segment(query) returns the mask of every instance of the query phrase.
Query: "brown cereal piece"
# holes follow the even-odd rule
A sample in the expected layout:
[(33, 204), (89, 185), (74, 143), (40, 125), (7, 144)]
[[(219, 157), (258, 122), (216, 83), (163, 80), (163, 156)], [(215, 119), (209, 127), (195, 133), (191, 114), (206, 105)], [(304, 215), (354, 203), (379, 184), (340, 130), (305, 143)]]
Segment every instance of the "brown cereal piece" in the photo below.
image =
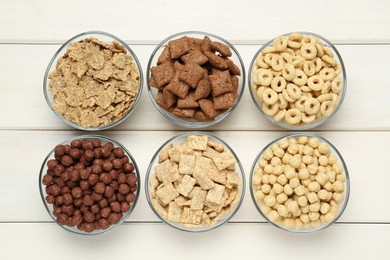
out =
[(213, 157), (212, 159), (214, 163), (219, 171), (223, 170), (232, 165), (235, 165), (237, 161), (236, 160), (233, 154), (228, 150), (227, 150), (222, 153), (218, 154), (218, 155)]
[(218, 116), (220, 113), (214, 109), (214, 104), (211, 100), (207, 99), (202, 99), (198, 101), (199, 105), (201, 109), (207, 117), (211, 118), (212, 119)]
[(176, 59), (187, 53), (190, 50), (188, 38), (189, 37), (185, 36), (178, 39), (169, 41), (168, 45), (170, 49), (170, 55), (171, 59)]
[(157, 88), (157, 85), (152, 76), (149, 80), (149, 84), (152, 88), (153, 87)]
[(194, 191), (191, 202), (191, 207), (189, 207), (193, 210), (201, 210), (204, 208), (205, 198), (206, 200), (207, 191), (203, 190), (199, 188)]
[(166, 105), (164, 100), (163, 91), (161, 90), (159, 90), (156, 97), (156, 103), (161, 107), (165, 109), (168, 109), (167, 105)]
[(166, 87), (166, 89), (170, 91), (170, 92), (183, 99), (186, 97), (190, 89), (190, 86), (186, 83), (182, 81), (181, 82), (178, 78), (174, 78)]
[(165, 46), (163, 51), (160, 55), (158, 59), (157, 64), (158, 65), (162, 64), (166, 62), (171, 62), (171, 55), (169, 46)]
[(178, 196), (178, 197), (173, 200), (177, 203), (177, 205), (181, 207), (186, 206), (191, 206), (192, 201), (191, 199), (187, 199), (187, 198), (181, 195)]
[(199, 110), (197, 111), (196, 111), (194, 115), (194, 119), (200, 122), (209, 122), (213, 121), (213, 119), (208, 117), (203, 111)]
[(172, 147), (172, 148), (168, 150), (169, 158), (170, 156), (171, 160), (177, 163), (179, 163), (182, 155), (193, 155), (193, 153), (192, 149), (188, 148), (186, 143), (182, 143)]
[(169, 221), (180, 222), (182, 213), (182, 207), (181, 207), (175, 203), (177, 202), (171, 201), (169, 204), (167, 218)]
[(217, 184), (215, 184), (214, 188), (210, 189), (207, 194), (205, 202), (206, 202), (206, 205), (211, 206), (218, 206), (222, 205), (222, 201), (224, 192), (225, 190), (225, 186)]
[(179, 75), (179, 79), (185, 82), (194, 88), (198, 85), (199, 81), (203, 78), (204, 74), (204, 71), (202, 67), (195, 63), (188, 63), (186, 64), (185, 64)]
[(188, 43), (191, 51), (192, 50), (201, 50), (201, 46), (203, 41), (202, 39), (192, 37), (188, 37)]
[(214, 166), (214, 165), (211, 159), (201, 156), (199, 156), (196, 160), (196, 161), (193, 173), (193, 177), (195, 178), (202, 189), (207, 190), (212, 188), (216, 185), (215, 184), (208, 176), (208, 171), (212, 170)]
[(231, 79), (234, 91), (235, 92), (237, 92), (238, 91), (239, 81), (238, 77), (236, 76), (232, 76)]
[(166, 88), (164, 88), (163, 91), (163, 97), (165, 106), (169, 108), (170, 107), (174, 105), (177, 101), (177, 96), (172, 93)]
[(195, 95), (194, 91), (190, 91), (187, 96), (183, 99), (178, 99), (177, 106), (177, 107), (182, 108), (195, 108), (199, 107), (199, 105), (197, 101), (195, 99)]
[(173, 78), (175, 74), (175, 70), (172, 63), (168, 62), (162, 64), (151, 68), (151, 76), (153, 77), (154, 81), (156, 84), (157, 88), (160, 88), (164, 86), (170, 82)]
[(227, 184), (229, 184), (233, 187), (238, 187), (241, 183), (240, 179), (238, 175), (239, 174), (233, 171), (227, 171)]
[(181, 71), (183, 69), (184, 65), (185, 64), (180, 63), (177, 59), (174, 63), (174, 67), (176, 71)]
[(212, 42), (210, 43), (212, 51), (216, 51), (219, 52), (222, 56), (227, 57), (233, 56), (230, 50), (229, 46), (220, 42)]
[(163, 182), (166, 186), (166, 184), (171, 183), (179, 179), (179, 173), (177, 164), (169, 160), (165, 160), (165, 161), (154, 167), (156, 176), (160, 182)]
[(193, 178), (188, 175), (184, 175), (179, 184), (176, 190), (181, 194), (186, 197), (188, 196), (188, 194), (193, 188), (196, 182), (196, 179)]
[(155, 209), (163, 218), (167, 219), (168, 217), (168, 213), (166, 208), (162, 206), (158, 200), (157, 199), (153, 199), (153, 205)]
[(208, 36), (204, 36), (204, 38), (201, 45), (201, 51), (203, 52), (210, 51), (208, 52), (212, 51), (211, 44), (212, 41), (211, 40)]
[(182, 109), (177, 107), (172, 110), (172, 114), (180, 118), (193, 118), (196, 111), (195, 109)]
[(192, 174), (195, 166), (196, 158), (194, 155), (190, 155), (182, 154), (180, 155), (179, 168), (179, 173), (182, 174)]
[(210, 140), (209, 139), (207, 145), (213, 148), (218, 152), (221, 153), (225, 151), (223, 150), (225, 150), (223, 145), (221, 144), (216, 143)]
[(214, 107), (216, 110), (221, 109), (227, 109), (232, 108), (237, 97), (237, 94), (233, 92), (228, 92), (215, 97), (214, 98)]
[(228, 66), (225, 60), (221, 57), (212, 52), (209, 51), (205, 51), (204, 54), (208, 59), (209, 63), (216, 68), (221, 70), (225, 70), (228, 69)]
[(208, 137), (209, 136), (201, 135), (203, 136), (197, 135), (189, 135), (187, 139), (187, 146), (192, 149), (197, 150), (205, 151), (207, 147)]
[(228, 69), (232, 75), (236, 75), (240, 76), (241, 74), (239, 67), (235, 64), (234, 63), (233, 61), (228, 58), (225, 58), (225, 61), (228, 67)]
[(169, 144), (160, 152), (159, 156), (159, 160), (158, 162), (160, 163), (164, 161), (169, 159), (169, 152), (168, 154), (169, 148), (170, 150), (173, 146), (173, 144)]
[(184, 61), (185, 64), (190, 63), (195, 63), (199, 65), (202, 65), (208, 61), (208, 59), (200, 50), (196, 50), (196, 51), (189, 52), (188, 54), (184, 55), (181, 57), (182, 61)]
[(210, 75), (209, 78), (211, 85), (211, 89), (213, 97), (215, 97), (225, 93), (235, 91), (235, 88), (233, 87), (232, 80), (230, 74), (228, 70), (227, 70), (222, 73), (215, 75)]
[(202, 79), (198, 84), (195, 90), (195, 94), (194, 96), (195, 100), (198, 100), (203, 98), (207, 98), (209, 95), (211, 91), (211, 88), (210, 81), (206, 79)]
[(162, 203), (163, 206), (167, 205), (173, 200), (177, 197), (179, 196), (179, 194), (176, 190), (172, 184), (173, 183), (168, 183), (161, 188), (156, 191), (156, 195)]
[(214, 170), (210, 170), (208, 173), (209, 178), (215, 182), (225, 185), (226, 183), (227, 174), (226, 171), (219, 171), (215, 168)]

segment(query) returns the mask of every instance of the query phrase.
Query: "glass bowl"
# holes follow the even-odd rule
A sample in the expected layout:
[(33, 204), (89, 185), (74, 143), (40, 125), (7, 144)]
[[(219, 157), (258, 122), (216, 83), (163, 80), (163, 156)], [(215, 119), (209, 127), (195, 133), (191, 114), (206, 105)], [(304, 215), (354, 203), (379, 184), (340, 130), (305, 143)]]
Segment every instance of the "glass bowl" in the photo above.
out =
[[(146, 77), (147, 85), (149, 96), (152, 102), (157, 109), (164, 117), (168, 119), (172, 122), (182, 127), (195, 129), (204, 128), (214, 125), (220, 122), (225, 118), (232, 113), (239, 103), (243, 94), (245, 85), (245, 69), (244, 64), (239, 53), (233, 45), (226, 40), (216, 35), (210, 33), (198, 31), (185, 31), (170, 36), (163, 40), (153, 51), (149, 60), (146, 72)], [(238, 95), (236, 99), (233, 107), (222, 113), (217, 116), (213, 121), (207, 122), (203, 122), (197, 121), (193, 119), (186, 119), (180, 118), (167, 111), (161, 107), (157, 104), (156, 99), (158, 93), (158, 89), (150, 86), (151, 67), (157, 65), (157, 61), (160, 55), (169, 41), (181, 38), (181, 37), (186, 36), (203, 39), (207, 35), (211, 40), (223, 43), (227, 45), (231, 49), (232, 55), (230, 58), (239, 68), (241, 72), (241, 76), (237, 76), (239, 80), (237, 93)]]
[[(221, 139), (208, 133), (195, 131), (196, 132), (188, 132), (174, 136), (161, 145), (152, 158), (150, 163), (148, 167), (147, 174), (145, 180), (145, 191), (148, 203), (152, 210), (156, 215), (162, 221), (170, 226), (179, 230), (190, 232), (199, 232), (208, 231), (216, 228), (222, 225), (230, 220), (236, 213), (239, 209), (242, 203), (244, 197), (245, 191), (245, 177), (243, 168), (237, 156), (228, 144)], [(234, 206), (228, 212), (220, 216), (216, 222), (212, 225), (190, 226), (176, 222), (170, 221), (162, 216), (156, 208), (154, 207), (152, 199), (152, 193), (150, 187), (151, 179), (154, 174), (154, 168), (158, 165), (159, 159), (159, 155), (167, 146), (171, 144), (176, 145), (186, 142), (188, 135), (198, 135), (207, 136), (209, 140), (215, 143), (223, 145), (225, 149), (229, 149), (236, 159), (235, 170), (238, 174), (241, 184), (239, 185), (237, 194), (241, 197), (234, 199), (232, 204), (230, 204)]]
[[(273, 39), (264, 44), (255, 54), (251, 62), (249, 69), (248, 82), (251, 96), (259, 111), (269, 120), (273, 123), (278, 126), (289, 130), (298, 131), (310, 129), (320, 126), (334, 116), (341, 106), (345, 97), (346, 92), (347, 88), (347, 80), (345, 67), (344, 63), (340, 54), (334, 45), (327, 39), (320, 35), (314, 33), (308, 32), (297, 32), (303, 35), (312, 35), (317, 38), (321, 40), (324, 46), (329, 47), (332, 51), (337, 63), (341, 66), (341, 72), (337, 75), (343, 82), (343, 88), (341, 93), (340, 93), (338, 102), (333, 111), (330, 115), (317, 119), (312, 122), (300, 125), (291, 125), (286, 123), (282, 120), (276, 121), (273, 116), (269, 116), (264, 112), (262, 107), (262, 103), (256, 96), (256, 90), (252, 87), (254, 86), (253, 77), (253, 70), (256, 66), (256, 59), (261, 52), (266, 48), (271, 46), (276, 38)], [(281, 36), (288, 36), (293, 33), (288, 33)]]
[(134, 171), (137, 181), (134, 201), (130, 203), (130, 210), (122, 215), (123, 216), (118, 223), (110, 225), (107, 229), (103, 229), (95, 230), (92, 232), (86, 232), (78, 229), (76, 226), (74, 227), (63, 225), (57, 222), (56, 217), (53, 213), (53, 204), (47, 203), (46, 198), (47, 194), (46, 189), (47, 186), (42, 183), (43, 179), (48, 169), (47, 164), (49, 160), (54, 159), (54, 148), (51, 150), (44, 160), (41, 167), (39, 177), (39, 186), (41, 198), (45, 207), (47, 211), (51, 217), (59, 226), (68, 231), (76, 234), (85, 235), (96, 235), (106, 233), (110, 231), (124, 222), (131, 214), (136, 206), (140, 192), (140, 177), (138, 168), (136, 163), (133, 157), (129, 151), (120, 143), (110, 138), (104, 136), (98, 135), (82, 135), (78, 136), (72, 137), (59, 144), (65, 145), (69, 144), (74, 140), (88, 140), (97, 139), (101, 141), (101, 145), (110, 142), (116, 147), (122, 148), (129, 159), (129, 162), (134, 165)]
[[(49, 64), (46, 70), (44, 77), (43, 86), (43, 90), (46, 101), (49, 107), (57, 117), (63, 120), (67, 124), (77, 129), (89, 131), (98, 131), (108, 129), (113, 127), (119, 124), (125, 120), (133, 112), (137, 105), (140, 99), (142, 91), (143, 81), (143, 74), (141, 65), (137, 57), (131, 48), (123, 41), (117, 37), (111, 34), (105, 32), (97, 31), (89, 31), (77, 35), (73, 37), (64, 43), (54, 55)], [(124, 47), (127, 52), (127, 54), (131, 56), (138, 70), (139, 78), (139, 89), (132, 106), (118, 119), (106, 125), (101, 126), (97, 127), (91, 127), (87, 128), (80, 125), (66, 118), (60, 113), (58, 111), (54, 110), (52, 106), (54, 102), (52, 95), (49, 88), (49, 73), (53, 71), (56, 68), (58, 59), (64, 55), (68, 48), (70, 44), (91, 37), (96, 38), (101, 41), (105, 43), (112, 43), (112, 41), (116, 41), (120, 43), (120, 45)]]
[[(347, 167), (343, 158), (335, 146), (323, 137), (310, 133), (305, 133), (295, 133), (286, 135), (275, 140), (268, 144), (257, 156), (252, 166), (251, 170), (249, 183), (251, 195), (253, 201), (257, 209), (262, 216), (269, 222), (280, 229), (294, 233), (310, 233), (322, 230), (328, 227), (334, 223), (343, 213), (347, 205), (349, 199), (350, 191), (350, 180), (348, 171)], [(302, 227), (296, 228), (286, 226), (283, 222), (277, 221), (271, 221), (269, 216), (262, 209), (262, 205), (261, 201), (255, 198), (255, 189), (253, 181), (254, 173), (259, 167), (258, 162), (260, 158), (267, 149), (272, 147), (276, 143), (286, 138), (292, 138), (297, 139), (302, 136), (306, 136), (309, 138), (313, 137), (318, 139), (322, 142), (326, 143), (329, 147), (331, 155), (334, 155), (337, 159), (337, 163), (341, 165), (343, 172), (342, 174), (345, 176), (344, 189), (343, 193), (344, 197), (342, 201), (338, 205), (338, 210), (336, 215), (334, 219), (329, 222), (319, 225), (312, 227)]]

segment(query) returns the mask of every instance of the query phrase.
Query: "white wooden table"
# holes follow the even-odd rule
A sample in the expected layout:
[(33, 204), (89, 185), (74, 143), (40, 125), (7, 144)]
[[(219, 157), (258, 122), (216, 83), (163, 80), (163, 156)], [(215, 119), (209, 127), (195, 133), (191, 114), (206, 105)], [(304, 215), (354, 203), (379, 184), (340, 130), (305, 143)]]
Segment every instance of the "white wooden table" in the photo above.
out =
[[(0, 259), (138, 259), (315, 259), (389, 259), (390, 231), (390, 118), (390, 4), (389, 0), (361, 1), (311, 1), (307, 0), (285, 1), (154, 1), (150, 0), (97, 2), (93, 1), (4, 1), (0, 2), (0, 203)], [(290, 234), (277, 229), (263, 219), (253, 205), (248, 188), (242, 207), (229, 223), (211, 232), (194, 234), (177, 231), (160, 222), (147, 205), (143, 185), (138, 205), (126, 222), (108, 234), (95, 237), (78, 236), (63, 230), (52, 221), (42, 204), (38, 187), (38, 176), (41, 163), (51, 147), (69, 137), (84, 133), (69, 127), (55, 117), (46, 104), (42, 90), (43, 75), (49, 60), (64, 41), (81, 32), (89, 30), (100, 30), (109, 32), (125, 40), (136, 53), (145, 72), (148, 59), (156, 44), (169, 35), (186, 30), (201, 30), (217, 34), (235, 44), (243, 59), (247, 69), (256, 50), (269, 39), (284, 33), (294, 31), (310, 31), (323, 35), (335, 43), (345, 62), (348, 80), (348, 88), (345, 101), (337, 115), (328, 123), (314, 130), (332, 142), (344, 156), (350, 172), (351, 190), (349, 205), (337, 223), (324, 231), (307, 235)], [(233, 114), (221, 123), (208, 129), (229, 143), (241, 159), (247, 178), (255, 156), (268, 142), (287, 133), (267, 121), (257, 110), (247, 88), (241, 102)], [(111, 130), (98, 133), (117, 139), (128, 147), (137, 161), (143, 179), (152, 155), (164, 141), (183, 129), (170, 123), (153, 107), (144, 85), (144, 92), (136, 111), (125, 122)]]

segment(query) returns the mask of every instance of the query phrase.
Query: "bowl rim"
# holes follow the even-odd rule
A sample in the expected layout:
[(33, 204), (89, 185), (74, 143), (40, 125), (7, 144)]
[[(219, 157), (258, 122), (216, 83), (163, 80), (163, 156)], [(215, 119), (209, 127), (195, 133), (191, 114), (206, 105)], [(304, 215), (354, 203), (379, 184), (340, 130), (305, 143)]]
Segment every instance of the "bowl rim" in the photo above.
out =
[[(246, 81), (246, 77), (245, 66), (240, 54), (236, 48), (230, 42), (223, 38), (217, 35), (211, 33), (200, 31), (183, 31), (171, 35), (166, 38), (159, 43), (155, 48), (150, 56), (147, 66), (146, 71), (146, 83), (149, 96), (153, 104), (158, 111), (167, 119), (171, 122), (179, 126), (190, 129), (195, 129), (206, 128), (214, 125), (219, 123), (229, 116), (233, 112), (240, 102), (244, 92), (245, 88)], [(233, 107), (227, 111), (221, 114), (222, 116), (216, 120), (209, 122), (192, 121), (188, 121), (179, 118), (173, 115), (159, 106), (153, 97), (152, 88), (150, 85), (150, 70), (153, 64), (152, 63), (153, 60), (158, 51), (169, 41), (180, 36), (185, 36), (187, 35), (202, 35), (212, 37), (216, 39), (229, 46), (233, 51), (237, 57), (240, 63), (241, 74), (242, 80), (241, 89), (235, 102)]]
[[(302, 234), (308, 234), (313, 233), (324, 230), (333, 224), (341, 217), (345, 210), (349, 201), (350, 191), (350, 181), (349, 172), (345, 161), (340, 153), (336, 147), (329, 141), (325, 138), (315, 133), (311, 132), (294, 132), (282, 136), (272, 141), (265, 146), (258, 154), (253, 162), (250, 173), (249, 178), (249, 187), (252, 200), (258, 212), (264, 217), (267, 222), (280, 229), (291, 233)], [(262, 154), (270, 147), (281, 140), (287, 138), (296, 138), (301, 136), (304, 136), (317, 138), (331, 147), (336, 154), (342, 165), (346, 179), (345, 184), (345, 197), (342, 205), (339, 205), (340, 207), (336, 216), (332, 221), (321, 225), (317, 227), (311, 228), (294, 229), (285, 227), (281, 224), (271, 221), (266, 214), (262, 212), (254, 195), (253, 181), (253, 177), (254, 171), (258, 168), (257, 163)]]
[[(339, 52), (333, 43), (324, 37), (318, 34), (310, 32), (304, 31), (297, 31), (295, 32), (285, 33), (270, 40), (257, 50), (251, 61), (250, 66), (248, 70), (248, 83), (249, 91), (251, 95), (253, 101), (258, 110), (270, 121), (274, 124), (282, 128), (289, 130), (296, 131), (300, 131), (312, 129), (318, 127), (323, 124), (327, 122), (337, 113), (341, 106), (345, 98), (346, 93), (347, 89), (347, 75), (344, 62)], [(336, 55), (340, 64), (342, 73), (341, 77), (343, 81), (343, 89), (338, 103), (333, 112), (328, 116), (322, 118), (312, 123), (306, 124), (299, 126), (295, 126), (286, 124), (281, 121), (276, 121), (273, 117), (266, 114), (262, 109), (260, 101), (258, 101), (253, 90), (252, 85), (252, 69), (257, 57), (265, 48), (270, 46), (277, 37), (289, 35), (293, 33), (299, 33), (305, 35), (312, 35), (318, 38), (324, 42), (329, 45), (329, 46)]]
[(125, 222), (125, 221), (133, 212), (137, 204), (141, 190), (141, 180), (138, 166), (134, 158), (124, 145), (117, 141), (111, 138), (102, 135), (90, 134), (86, 134), (84, 135), (73, 136), (63, 141), (58, 144), (70, 144), (73, 140), (82, 139), (92, 139), (97, 138), (102, 141), (111, 142), (124, 150), (126, 155), (128, 155), (130, 161), (134, 166), (134, 171), (137, 178), (137, 187), (135, 199), (131, 205), (131, 209), (125, 214), (117, 224), (110, 225), (109, 228), (95, 232), (88, 233), (77, 229), (77, 227), (71, 227), (64, 225), (58, 223), (55, 218), (47, 202), (46, 202), (44, 193), (47, 194), (42, 190), (47, 186), (42, 183), (42, 179), (44, 175), (44, 169), (47, 168), (46, 164), (48, 160), (52, 159), (51, 156), (54, 155), (54, 151), (55, 147), (53, 147), (45, 158), (40, 168), (39, 179), (38, 178), (39, 190), (41, 198), (46, 210), (57, 225), (69, 232), (80, 235), (89, 236), (93, 236), (102, 234), (106, 234), (118, 226)]
[[(220, 138), (214, 135), (207, 132), (199, 131), (189, 131), (187, 132), (181, 133), (173, 136), (163, 143), (157, 150), (153, 156), (148, 166), (145, 178), (145, 193), (148, 203), (150, 207), (154, 213), (162, 222), (175, 229), (191, 233), (205, 232), (213, 230), (221, 226), (229, 221), (238, 211), (242, 205), (246, 190), (246, 181), (244, 169), (237, 155), (231, 147), (224, 141)], [(225, 148), (229, 149), (231, 153), (235, 156), (240, 171), (242, 182), (242, 189), (239, 200), (234, 209), (232, 210), (227, 218), (219, 223), (208, 227), (204, 229), (197, 230), (180, 224), (176, 225), (165, 219), (157, 212), (153, 204), (150, 196), (149, 187), (149, 180), (152, 174), (152, 168), (161, 151), (170, 143), (174, 140), (189, 136), (190, 135), (205, 135), (209, 137), (213, 138), (225, 146)]]
[[(67, 40), (55, 53), (51, 59), (46, 69), (44, 76), (43, 85), (43, 89), (44, 95), (46, 102), (53, 113), (64, 122), (68, 125), (79, 130), (89, 131), (92, 132), (105, 130), (114, 127), (118, 125), (127, 119), (133, 112), (137, 106), (141, 97), (142, 93), (144, 80), (143, 75), (142, 67), (140, 62), (134, 51), (122, 40), (116, 36), (112, 34), (102, 31), (87, 31), (76, 35)], [(93, 36), (96, 35), (101, 35), (105, 37), (108, 37), (120, 43), (128, 52), (132, 57), (136, 65), (139, 72), (139, 88), (138, 93), (132, 107), (119, 119), (107, 125), (99, 127), (94, 127), (86, 128), (79, 125), (69, 120), (64, 117), (58, 112), (52, 108), (52, 104), (51, 100), (52, 98), (49, 93), (50, 91), (48, 85), (50, 81), (48, 77), (51, 69), (54, 64), (58, 59), (61, 52), (68, 47), (69, 44), (76, 41), (76, 40), (80, 40), (89, 36)]]

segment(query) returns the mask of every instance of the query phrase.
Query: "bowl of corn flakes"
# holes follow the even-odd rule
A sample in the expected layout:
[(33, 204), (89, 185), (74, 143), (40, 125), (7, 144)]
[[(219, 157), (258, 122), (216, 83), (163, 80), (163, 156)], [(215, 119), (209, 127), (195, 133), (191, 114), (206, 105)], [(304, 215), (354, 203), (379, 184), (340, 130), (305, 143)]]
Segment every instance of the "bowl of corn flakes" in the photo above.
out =
[(123, 41), (117, 37), (105, 32), (91, 31), (76, 35), (63, 44), (50, 61), (44, 76), (43, 88), (46, 101), (53, 113), (67, 124), (78, 129), (91, 131), (104, 130), (115, 126), (121, 123), (133, 112), (139, 101), (142, 91), (143, 77), (141, 65), (132, 49)]

